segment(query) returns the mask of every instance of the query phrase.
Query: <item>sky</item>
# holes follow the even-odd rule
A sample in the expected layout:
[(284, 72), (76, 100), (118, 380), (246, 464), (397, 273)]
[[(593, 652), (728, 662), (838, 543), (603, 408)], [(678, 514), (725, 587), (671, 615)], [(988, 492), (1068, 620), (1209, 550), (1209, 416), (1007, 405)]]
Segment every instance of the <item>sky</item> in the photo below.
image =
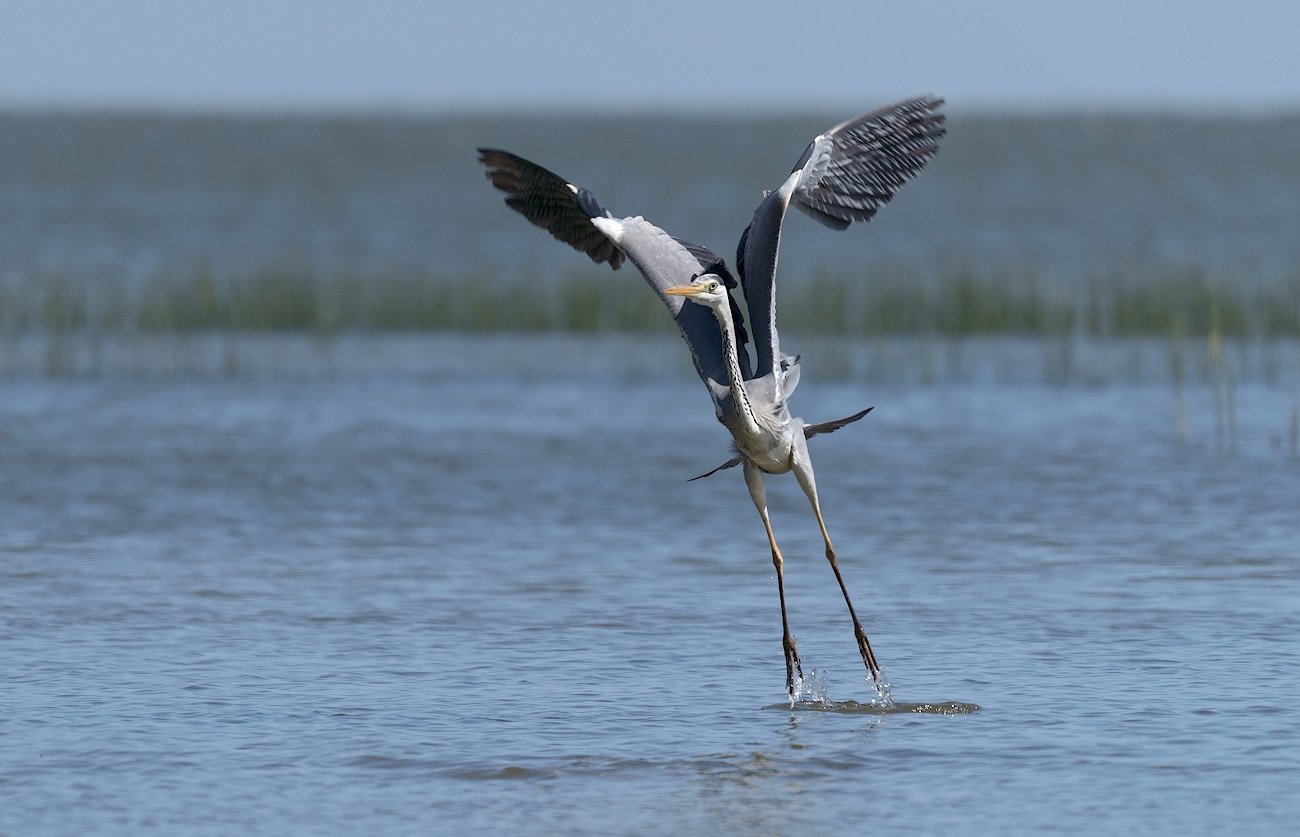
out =
[(780, 4), (761, 0), (663, 0), (576, 2), (557, 0), (364, 0), (0, 0), (0, 107), (282, 111), (508, 111), (521, 109), (743, 111), (848, 108), (923, 92), (943, 94), (951, 111), (1118, 109), (1300, 111), (1300, 3), (1293, 0), (927, 0), (923, 1), (827, 0)]

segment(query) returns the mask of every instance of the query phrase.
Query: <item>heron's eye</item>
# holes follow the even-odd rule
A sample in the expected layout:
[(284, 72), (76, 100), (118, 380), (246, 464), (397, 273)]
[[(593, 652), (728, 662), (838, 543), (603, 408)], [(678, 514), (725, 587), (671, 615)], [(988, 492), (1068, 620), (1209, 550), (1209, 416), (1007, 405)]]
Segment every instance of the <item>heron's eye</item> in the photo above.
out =
[(716, 292), (719, 286), (717, 281), (711, 280), (708, 284), (708, 290), (711, 292)]

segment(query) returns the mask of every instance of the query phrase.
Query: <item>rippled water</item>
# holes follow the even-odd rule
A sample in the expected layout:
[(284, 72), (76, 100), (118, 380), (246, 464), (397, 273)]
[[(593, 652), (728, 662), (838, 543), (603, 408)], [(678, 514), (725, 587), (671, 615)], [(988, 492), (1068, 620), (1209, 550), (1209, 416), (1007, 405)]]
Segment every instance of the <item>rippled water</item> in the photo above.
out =
[[(268, 341), (262, 368), (176, 377), (160, 372), (70, 378), (18, 373), (0, 381), (0, 650), (5, 661), (0, 718), (0, 830), (7, 834), (862, 833), (879, 828), (916, 832), (1287, 833), (1299, 814), (1300, 463), (1291, 437), (1297, 398), (1288, 387), (1244, 382), (1234, 390), (1234, 431), (1227, 433), (1211, 386), (1190, 382), (1178, 395), (1168, 382), (1052, 385), (1039, 382), (857, 383), (819, 379), (813, 359), (794, 404), (811, 421), (877, 407), (867, 420), (812, 445), (828, 525), (900, 711), (876, 708), (807, 504), (790, 478), (768, 480), (776, 532), (784, 547), (792, 626), (827, 703), (787, 704), (774, 580), (760, 524), (736, 472), (685, 482), (725, 457), (726, 441), (698, 384), (681, 372), (678, 341), (574, 340), (584, 362), (554, 373), (537, 359), (559, 348), (545, 338), (410, 338), (351, 346), (351, 367), (284, 368), (274, 358), (294, 347)], [(656, 375), (659, 352), (673, 353), (673, 366)]]

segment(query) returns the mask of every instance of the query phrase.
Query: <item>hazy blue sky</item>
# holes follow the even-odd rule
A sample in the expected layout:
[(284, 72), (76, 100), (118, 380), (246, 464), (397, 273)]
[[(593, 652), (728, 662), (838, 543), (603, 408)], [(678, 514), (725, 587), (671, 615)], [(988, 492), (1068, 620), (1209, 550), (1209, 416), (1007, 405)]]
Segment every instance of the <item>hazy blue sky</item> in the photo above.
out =
[(547, 107), (716, 108), (860, 107), (876, 101), (929, 90), (947, 96), (951, 108), (1018, 107), (1300, 108), (1300, 3), (1293, 0), (927, 0), (919, 1), (828, 0), (780, 6), (760, 0), (659, 0), (568, 3), (542, 0), (366, 0), (0, 0), (0, 104), (213, 108), (402, 109)]

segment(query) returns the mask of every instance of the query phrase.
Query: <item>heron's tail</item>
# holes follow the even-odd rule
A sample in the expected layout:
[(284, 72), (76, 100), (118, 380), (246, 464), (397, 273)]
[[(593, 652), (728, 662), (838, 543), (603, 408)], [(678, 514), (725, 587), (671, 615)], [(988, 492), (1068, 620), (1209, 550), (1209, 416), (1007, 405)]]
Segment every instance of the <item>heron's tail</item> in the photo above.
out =
[(818, 434), (829, 433), (833, 432), (859, 420), (866, 416), (875, 407), (868, 407), (862, 411), (851, 416), (840, 419), (813, 425), (805, 425), (804, 430), (805, 438), (808, 439)]
[[(805, 439), (809, 439), (816, 435), (833, 432), (859, 420), (866, 416), (875, 407), (869, 407), (851, 416), (835, 420), (812, 425), (804, 425), (804, 431)], [(708, 472), (689, 479), (688, 481), (693, 481), (709, 477), (720, 471), (737, 466), (743, 461), (743, 457), (739, 454)]]
[(720, 471), (734, 467), (740, 464), (743, 460), (742, 456), (737, 455), (706, 473), (697, 476), (687, 480), (693, 481), (709, 477)]

